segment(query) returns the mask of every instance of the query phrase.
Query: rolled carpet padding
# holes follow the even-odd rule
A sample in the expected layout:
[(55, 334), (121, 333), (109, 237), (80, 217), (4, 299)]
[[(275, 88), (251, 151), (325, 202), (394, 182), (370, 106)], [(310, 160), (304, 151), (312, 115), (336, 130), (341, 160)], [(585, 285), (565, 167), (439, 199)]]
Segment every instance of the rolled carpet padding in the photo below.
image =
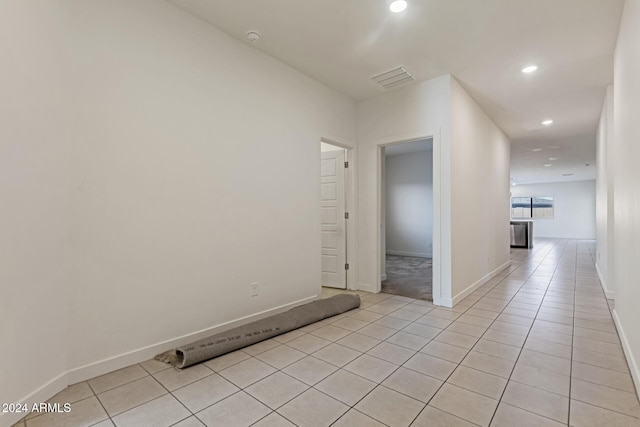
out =
[(291, 309), (285, 312), (243, 325), (158, 355), (154, 359), (171, 364), (179, 368), (185, 368), (192, 365), (248, 346), (324, 319), (360, 307), (360, 299), (359, 295), (340, 294), (329, 298), (317, 300)]

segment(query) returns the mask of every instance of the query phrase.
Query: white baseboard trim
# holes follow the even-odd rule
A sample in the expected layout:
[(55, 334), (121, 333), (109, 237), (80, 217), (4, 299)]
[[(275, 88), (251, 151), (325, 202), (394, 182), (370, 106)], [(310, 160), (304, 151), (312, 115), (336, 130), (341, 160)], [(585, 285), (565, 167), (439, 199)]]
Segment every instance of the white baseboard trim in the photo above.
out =
[[(62, 373), (22, 399), (15, 402), (30, 404), (44, 402), (71, 384), (83, 381), (138, 363), (148, 360), (160, 353), (171, 349), (235, 327), (244, 324), (283, 312), (293, 307), (318, 299), (318, 294), (308, 297), (257, 313), (242, 317), (201, 330), (124, 353), (81, 366)], [(26, 414), (10, 414), (0, 414), (0, 427), (11, 426)], [(19, 416), (14, 419), (13, 415)]]
[(596, 263), (595, 267), (603, 290), (607, 299), (615, 299), (615, 292), (610, 290), (609, 290), (597, 264)]
[(371, 293), (376, 293), (375, 287), (373, 285), (360, 282), (358, 282), (356, 290), (358, 290), (363, 291)]
[(640, 390), (640, 370), (636, 359), (633, 353), (629, 344), (627, 336), (618, 316), (617, 312), (614, 308), (612, 311), (612, 316), (621, 341), (622, 347), (627, 361), (636, 390)]
[(264, 318), (287, 310), (291, 308), (317, 299), (317, 294), (270, 309), (226, 322), (198, 331), (138, 349), (89, 364), (68, 371), (70, 384), (87, 380), (112, 371), (151, 359), (156, 355), (172, 348), (205, 338), (211, 335), (228, 330), (234, 327)]
[(511, 259), (505, 263), (492, 271), (456, 295), (452, 298), (441, 298), (441, 305), (448, 307), (453, 307), (463, 299), (484, 284), (496, 276), (502, 271), (507, 268), (511, 265)]
[(412, 252), (396, 251), (387, 250), (386, 253), (387, 255), (406, 256), (416, 257), (427, 258), (432, 258), (432, 254), (428, 253), (416, 253)]

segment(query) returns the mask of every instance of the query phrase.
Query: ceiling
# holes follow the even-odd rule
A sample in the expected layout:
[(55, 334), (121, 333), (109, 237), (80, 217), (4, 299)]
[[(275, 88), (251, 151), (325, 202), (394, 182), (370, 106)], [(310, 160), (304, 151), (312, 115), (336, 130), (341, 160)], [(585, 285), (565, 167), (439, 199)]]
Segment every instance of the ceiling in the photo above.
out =
[[(595, 161), (595, 134), (606, 88), (613, 80), (613, 56), (624, 0), (407, 0), (409, 8), (397, 15), (388, 10), (389, 0), (213, 0), (168, 0), (184, 10), (247, 43), (246, 31), (256, 30), (263, 36), (253, 46), (356, 100), (362, 100), (385, 92), (370, 77), (402, 65), (419, 81), (452, 73), (511, 140), (513, 153), (512, 176), (537, 182), (551, 179), (560, 167), (544, 168), (542, 155), (527, 156), (527, 149), (562, 147), (564, 169), (577, 172), (584, 158)], [(538, 71), (524, 75), (520, 69), (529, 64), (539, 65)], [(553, 118), (554, 125), (546, 127), (539, 123), (546, 118)], [(595, 171), (590, 174), (580, 172), (581, 179), (595, 179)]]
[(417, 140), (418, 141), (407, 142), (389, 145), (384, 147), (386, 152), (384, 152), (386, 157), (395, 156), (405, 154), (413, 154), (418, 152), (429, 151), (433, 150), (433, 141), (430, 137), (429, 139)]
[(595, 136), (577, 136), (546, 144), (542, 144), (534, 141), (517, 144), (512, 144), (511, 157), (511, 169), (512, 183), (521, 184), (559, 182), (589, 180), (596, 178), (595, 146)]

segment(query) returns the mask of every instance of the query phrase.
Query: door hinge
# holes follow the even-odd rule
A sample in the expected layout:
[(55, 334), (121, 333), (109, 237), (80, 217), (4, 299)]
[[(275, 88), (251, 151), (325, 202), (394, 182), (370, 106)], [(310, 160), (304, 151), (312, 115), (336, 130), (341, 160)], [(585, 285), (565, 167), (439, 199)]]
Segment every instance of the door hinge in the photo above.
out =
[(347, 168), (349, 168), (349, 162), (347, 161), (344, 162), (344, 167)]
[(345, 212), (345, 219), (349, 219), (349, 213), (347, 212)]
[(349, 265), (347, 262), (345, 265), (345, 270), (349, 270)]

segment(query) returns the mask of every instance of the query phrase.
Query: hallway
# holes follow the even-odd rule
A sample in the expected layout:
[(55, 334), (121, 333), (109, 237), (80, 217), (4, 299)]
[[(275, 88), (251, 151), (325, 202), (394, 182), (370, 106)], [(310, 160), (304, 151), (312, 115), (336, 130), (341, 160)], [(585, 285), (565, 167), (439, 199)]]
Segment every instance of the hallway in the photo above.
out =
[[(52, 401), (72, 402), (72, 413), (37, 415), (19, 427), (96, 425), (104, 426), (230, 426), (365, 426), (475, 426), (639, 426), (640, 406), (608, 306), (594, 269), (592, 241), (539, 239), (532, 250), (512, 249), (513, 265), (452, 308), (436, 308), (428, 302), (383, 294), (363, 294), (360, 308), (181, 371), (151, 360), (72, 386)], [(340, 291), (326, 289), (326, 296)]]

